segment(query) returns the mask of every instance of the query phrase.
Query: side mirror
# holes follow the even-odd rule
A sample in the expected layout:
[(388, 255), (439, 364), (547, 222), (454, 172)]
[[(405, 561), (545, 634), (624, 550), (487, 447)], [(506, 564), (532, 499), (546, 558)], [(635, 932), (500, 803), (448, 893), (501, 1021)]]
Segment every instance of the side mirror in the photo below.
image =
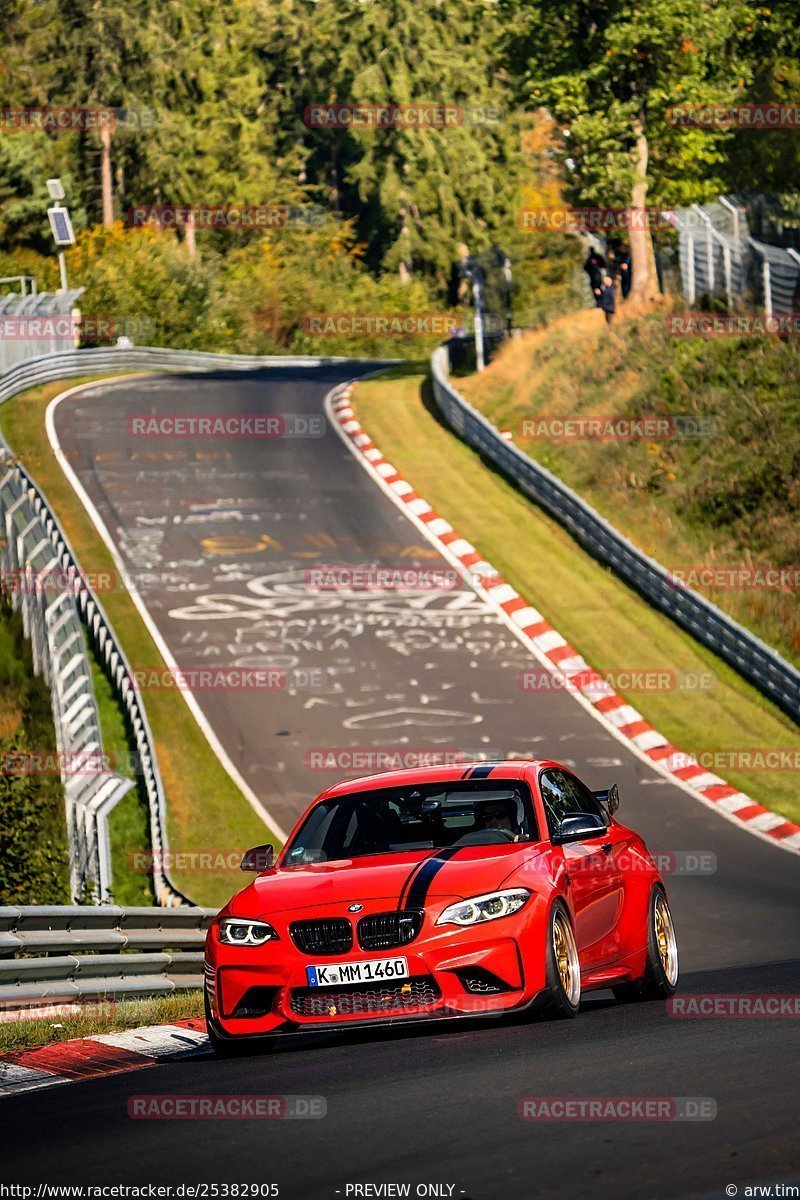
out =
[(600, 836), (606, 832), (606, 827), (601, 817), (595, 814), (587, 813), (580, 813), (563, 818), (551, 840), (555, 844), (562, 844)]
[(620, 801), (618, 787), (616, 784), (612, 784), (607, 790), (595, 791), (593, 794), (597, 800), (604, 804), (611, 815), (615, 814), (619, 807)]
[(249, 849), (244, 853), (240, 867), (241, 871), (259, 873), (271, 868), (274, 862), (274, 850), (272, 844), (267, 844)]

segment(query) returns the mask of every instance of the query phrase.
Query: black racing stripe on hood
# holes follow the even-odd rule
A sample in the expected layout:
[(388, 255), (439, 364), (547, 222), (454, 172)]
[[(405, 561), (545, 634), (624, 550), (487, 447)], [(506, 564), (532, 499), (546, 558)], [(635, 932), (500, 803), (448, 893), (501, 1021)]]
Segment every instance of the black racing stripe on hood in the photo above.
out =
[(424, 908), (428, 892), (433, 881), (444, 865), (458, 853), (458, 846), (439, 851), (431, 857), (425, 860), (409, 884), (404, 905), (400, 905), (408, 910)]
[(415, 865), (407, 877), (402, 887), (398, 901), (398, 910), (403, 909), (407, 891), (410, 887), (414, 878), (422, 869), (428, 860), (424, 859), (423, 861)]

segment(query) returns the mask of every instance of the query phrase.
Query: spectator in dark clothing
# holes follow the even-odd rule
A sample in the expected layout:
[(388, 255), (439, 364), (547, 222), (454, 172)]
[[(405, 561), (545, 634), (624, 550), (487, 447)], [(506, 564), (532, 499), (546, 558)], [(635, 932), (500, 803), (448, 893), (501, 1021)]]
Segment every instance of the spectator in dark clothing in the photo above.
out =
[(627, 299), (631, 291), (632, 279), (632, 262), (630, 248), (625, 244), (618, 253), (617, 258), (622, 295), (623, 300)]
[(595, 300), (595, 305), (600, 306), (600, 292), (602, 284), (603, 271), (606, 265), (605, 260), (602, 255), (598, 254), (595, 250), (591, 250), (584, 264), (583, 270), (587, 273)]
[(616, 310), (616, 300), (617, 288), (611, 276), (605, 275), (602, 280), (599, 302), (599, 306), (605, 314), (605, 318), (607, 325), (611, 325), (613, 321)]

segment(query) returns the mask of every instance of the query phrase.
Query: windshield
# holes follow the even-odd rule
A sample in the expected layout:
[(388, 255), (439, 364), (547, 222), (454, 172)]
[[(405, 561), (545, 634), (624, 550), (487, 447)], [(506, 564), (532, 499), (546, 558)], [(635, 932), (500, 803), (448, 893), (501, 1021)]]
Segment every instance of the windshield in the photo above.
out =
[(295, 865), (361, 857), (369, 855), (476, 845), (499, 845), (534, 840), (537, 834), (528, 787), (518, 781), (493, 781), (489, 784), (480, 782), (424, 785), (413, 789), (382, 789), (335, 797), (316, 806), (287, 848), (283, 865)]

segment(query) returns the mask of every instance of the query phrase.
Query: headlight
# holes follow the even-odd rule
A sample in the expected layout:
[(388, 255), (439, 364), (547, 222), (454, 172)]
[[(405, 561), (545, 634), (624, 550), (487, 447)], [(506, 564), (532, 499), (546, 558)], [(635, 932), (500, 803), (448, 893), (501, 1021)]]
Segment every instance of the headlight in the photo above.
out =
[(527, 901), (532, 893), (525, 889), (513, 889), (476, 897), (448, 906), (437, 920), (436, 925), (451, 924), (462, 926), (468, 926), (497, 919), (516, 913)]
[(239, 945), (256, 946), (261, 945), (271, 940), (277, 940), (278, 936), (274, 929), (266, 922), (232, 918), (224, 918), (219, 925), (219, 937), (221, 942), (228, 945)]

